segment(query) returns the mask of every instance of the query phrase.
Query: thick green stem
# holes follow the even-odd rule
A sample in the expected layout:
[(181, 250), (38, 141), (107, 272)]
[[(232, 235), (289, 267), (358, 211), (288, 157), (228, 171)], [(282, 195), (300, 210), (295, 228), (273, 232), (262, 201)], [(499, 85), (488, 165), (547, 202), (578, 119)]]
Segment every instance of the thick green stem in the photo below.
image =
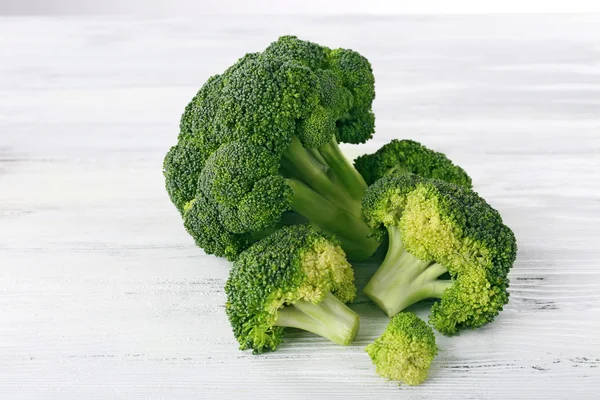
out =
[(429, 265), (425, 271), (419, 275), (419, 282), (427, 282), (436, 279), (447, 272), (448, 272), (447, 268), (438, 263), (434, 263)]
[(323, 157), (314, 155), (316, 151), (304, 148), (298, 138), (293, 136), (290, 145), (283, 154), (281, 161), (282, 174), (286, 177), (298, 180), (309, 186), (324, 197), (334, 202), (347, 210), (360, 216), (360, 202), (349, 195), (343, 183), (330, 173), (330, 166), (322, 163)]
[(304, 216), (314, 225), (319, 229), (336, 236), (341, 243), (344, 250), (349, 258), (353, 260), (363, 260), (373, 254), (379, 245), (378, 241), (371, 237), (369, 237), (371, 230), (362, 219), (350, 213), (322, 196), (303, 183), (292, 179), (287, 179), (288, 184), (292, 187), (294, 194), (292, 206), (292, 210)]
[(329, 167), (334, 171), (336, 178), (340, 180), (352, 198), (356, 200), (361, 201), (368, 186), (367, 185), (364, 179), (343, 154), (339, 147), (335, 137), (333, 137), (328, 143), (318, 148), (319, 152)]
[(429, 291), (429, 295), (425, 298), (442, 298), (443, 292), (455, 283), (451, 280), (436, 280), (436, 281), (429, 283), (424, 290)]
[(316, 160), (322, 164), (322, 165), (327, 166), (327, 164), (325, 160), (321, 155), (318, 150), (319, 149), (313, 148), (308, 148), (307, 150)]
[(359, 316), (333, 295), (329, 292), (324, 299), (319, 304), (313, 304), (311, 301), (299, 300), (293, 304), (278, 310), (278, 317), (275, 323), (278, 326), (297, 328), (314, 333), (328, 339), (333, 342), (342, 345), (347, 345), (351, 343), (355, 337), (359, 327)]
[(400, 230), (395, 227), (389, 227), (389, 248), (386, 257), (381, 265), (364, 289), (364, 293), (371, 299), (390, 317), (405, 309), (411, 305), (428, 298), (440, 298), (444, 290), (452, 285), (452, 281), (442, 281), (436, 279), (447, 272), (446, 268), (439, 264), (421, 260), (415, 257), (406, 251), (400, 237)]
[(342, 243), (342, 247), (350, 259), (359, 261), (367, 258), (373, 254), (380, 243), (371, 237), (371, 230), (363, 220), (361, 213), (361, 201), (367, 186), (361, 176), (345, 158), (333, 138), (331, 142), (316, 149), (305, 149), (297, 137), (293, 136), (290, 145), (282, 155), (281, 164), (281, 172), (295, 192), (292, 210), (307, 218), (314, 226), (328, 233), (335, 235)]

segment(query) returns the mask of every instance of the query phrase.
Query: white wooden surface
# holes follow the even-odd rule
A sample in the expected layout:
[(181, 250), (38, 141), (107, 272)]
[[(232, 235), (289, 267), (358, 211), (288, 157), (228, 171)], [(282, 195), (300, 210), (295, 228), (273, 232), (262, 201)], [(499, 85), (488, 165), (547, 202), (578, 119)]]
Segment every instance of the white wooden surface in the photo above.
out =
[[(500, 17), (464, 17), (344, 18), (218, 17), (190, 20), (140, 20), (95, 18), (0, 18), (0, 399), (106, 399), (331, 398), (598, 399), (600, 382), (600, 16)], [(511, 276), (511, 302), (493, 324), (452, 338), (438, 336), (441, 351), (432, 368), (430, 379), (421, 387), (401, 387), (377, 377), (363, 348), (383, 330), (388, 319), (362, 296), (353, 307), (362, 316), (362, 326), (354, 346), (342, 348), (308, 334), (293, 332), (277, 352), (257, 357), (238, 350), (225, 316), (223, 287), (230, 266), (225, 261), (204, 255), (192, 242), (162, 187), (161, 158), (176, 139), (180, 112), (202, 83), (246, 52), (260, 50), (281, 34), (291, 33), (335, 47), (352, 47), (371, 59), (377, 79), (377, 135), (366, 150), (372, 150), (394, 137), (416, 139), (449, 155), (472, 175), (476, 189), (499, 210), (518, 236), (519, 254)], [(357, 265), (358, 286), (362, 286), (374, 267)], [(426, 305), (414, 309), (426, 317)]]

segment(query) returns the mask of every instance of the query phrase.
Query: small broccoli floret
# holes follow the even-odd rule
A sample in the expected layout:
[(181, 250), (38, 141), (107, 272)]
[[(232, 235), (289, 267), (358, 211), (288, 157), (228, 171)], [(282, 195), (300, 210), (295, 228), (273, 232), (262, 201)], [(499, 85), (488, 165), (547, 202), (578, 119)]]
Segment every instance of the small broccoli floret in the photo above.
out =
[(371, 344), (366, 347), (366, 351), (370, 356), (378, 374), (391, 380), (401, 381), (409, 385), (420, 385), (427, 377), (430, 366), (438, 351), (433, 330), (413, 313), (404, 312), (396, 315), (392, 318), (384, 333)]
[(508, 300), (508, 273), (515, 259), (517, 250), (515, 238), (511, 230), (503, 224), (499, 213), (474, 192), (463, 187), (438, 180), (429, 180), (413, 175), (394, 175), (385, 176), (370, 187), (363, 200), (363, 215), (378, 237), (389, 236), (389, 247), (385, 260), (363, 290), (389, 317), (424, 299), (431, 298), (441, 299), (431, 309), (430, 322), (437, 330), (448, 335), (456, 334), (465, 328), (475, 329), (493, 320)]
[(444, 154), (431, 150), (417, 142), (410, 140), (392, 140), (391, 142), (383, 146), (376, 153), (360, 156), (355, 160), (354, 165), (369, 185), (386, 175), (395, 173), (402, 174), (412, 173), (427, 178), (433, 178), (456, 184), (470, 189), (472, 185), (471, 179), (462, 168), (454, 164)]
[(184, 221), (184, 225), (186, 229), (192, 236), (198, 246), (204, 249), (208, 253), (220, 254), (229, 259), (236, 257), (241, 251), (249, 246), (253, 239), (249, 234), (236, 234), (225, 228), (220, 220), (219, 211), (215, 209), (213, 204), (204, 197), (202, 193), (198, 193), (194, 199), (186, 204), (183, 210)]
[[(380, 243), (369, 235), (370, 230), (361, 217), (361, 200), (368, 185), (340, 150), (337, 142), (361, 143), (371, 138), (374, 128), (374, 119), (371, 107), (374, 96), (374, 77), (369, 62), (357, 52), (344, 49), (334, 50), (290, 36), (283, 36), (261, 53), (247, 54), (222, 74), (211, 77), (187, 106), (181, 120), (179, 142), (166, 156), (164, 166), (167, 189), (173, 202), (183, 215), (185, 225), (196, 241), (206, 252), (235, 259), (245, 247), (286, 223), (284, 216), (296, 213), (323, 232), (336, 236), (349, 257), (361, 260), (371, 255)], [(189, 229), (209, 213), (215, 222), (211, 226), (216, 238), (210, 239), (203, 236), (200, 228)], [(199, 195), (203, 200), (184, 210)], [(231, 246), (229, 239), (233, 237), (244, 239)], [(217, 238), (227, 238), (226, 244), (215, 244)], [(200, 210), (201, 204), (210, 211)]]
[(354, 273), (342, 249), (309, 226), (296, 225), (283, 228), (255, 243), (241, 254), (231, 270), (225, 289), (227, 296), (226, 311), (235, 336), (242, 350), (252, 348), (255, 354), (274, 349), (281, 343), (285, 327), (299, 328), (316, 334), (342, 345), (352, 343), (359, 326), (359, 316), (344, 304), (355, 299)]
[(195, 197), (197, 190), (197, 183), (199, 175), (203, 165), (202, 161), (198, 157), (198, 149), (196, 145), (185, 141), (180, 141), (177, 145), (172, 147), (167, 154), (164, 161), (164, 172), (166, 180), (166, 188), (171, 200), (178, 210), (182, 213), (186, 204)]

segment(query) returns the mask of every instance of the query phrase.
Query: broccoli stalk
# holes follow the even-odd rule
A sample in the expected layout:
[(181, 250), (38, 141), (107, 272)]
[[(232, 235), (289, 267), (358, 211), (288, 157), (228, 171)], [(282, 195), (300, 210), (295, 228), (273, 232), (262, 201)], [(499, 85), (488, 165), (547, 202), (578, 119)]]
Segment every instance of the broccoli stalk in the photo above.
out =
[(346, 251), (350, 259), (359, 260), (370, 257), (379, 245), (378, 241), (369, 236), (370, 230), (366, 224), (360, 219), (319, 194), (306, 185), (300, 182), (287, 180), (294, 192), (294, 196), (291, 209), (308, 218), (312, 225), (313, 225), (321, 230), (333, 235), (339, 240)]
[(352, 213), (360, 215), (360, 203), (367, 188), (365, 181), (355, 168), (349, 162), (341, 151), (334, 137), (322, 146), (310, 149), (303, 147), (301, 142), (296, 136), (292, 136), (291, 145), (284, 151), (281, 163), (282, 174), (292, 179), (296, 179), (306, 183), (325, 197), (337, 202)]
[(441, 299), (444, 291), (452, 285), (452, 280), (441, 280), (437, 278), (448, 272), (447, 268), (440, 264), (434, 262), (421, 260), (407, 252), (401, 240), (399, 228), (395, 226), (389, 226), (387, 230), (389, 239), (389, 249), (383, 262), (364, 289), (364, 293), (374, 301), (388, 316), (392, 316), (411, 305), (428, 298), (436, 298)]
[[(338, 145), (337, 141), (334, 138), (318, 149), (324, 160), (344, 186), (353, 200), (361, 201), (368, 186), (367, 185), (364, 179), (344, 155)], [(360, 215), (360, 204), (359, 202), (358, 212)]]
[(283, 308), (278, 311), (278, 316), (274, 324), (276, 326), (302, 329), (316, 334), (328, 339), (335, 343), (342, 345), (346, 345), (350, 344), (356, 335), (359, 324), (359, 319), (358, 315), (332, 294), (328, 293), (320, 303), (316, 304), (310, 301), (303, 300), (299, 300), (292, 304)]
[(379, 245), (379, 241), (370, 236), (370, 229), (361, 217), (361, 201), (367, 186), (364, 180), (342, 154), (335, 139), (320, 147), (313, 149), (307, 149), (303, 147), (298, 139), (294, 135), (290, 147), (283, 153), (281, 172), (292, 189), (294, 193), (291, 209), (305, 217), (314, 226), (328, 233), (337, 236), (350, 259), (363, 259), (371, 255)]

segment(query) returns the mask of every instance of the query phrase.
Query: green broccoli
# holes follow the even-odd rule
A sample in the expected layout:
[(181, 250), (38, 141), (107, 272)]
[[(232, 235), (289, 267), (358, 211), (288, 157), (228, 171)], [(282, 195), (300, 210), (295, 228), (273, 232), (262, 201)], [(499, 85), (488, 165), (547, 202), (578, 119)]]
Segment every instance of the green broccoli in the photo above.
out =
[(352, 343), (359, 326), (359, 316), (343, 303), (354, 300), (356, 293), (353, 270), (342, 249), (309, 226), (296, 225), (284, 227), (256, 243), (240, 254), (231, 271), (225, 289), (227, 296), (226, 311), (235, 336), (242, 349), (252, 348), (255, 354), (268, 350), (275, 350), (282, 340), (285, 327), (299, 328), (316, 334), (342, 345)]
[(517, 248), (513, 232), (503, 224), (500, 214), (474, 192), (463, 187), (442, 181), (425, 179), (415, 175), (401, 175), (393, 174), (380, 179), (367, 190), (363, 203), (363, 215), (378, 237), (389, 236), (389, 246), (385, 259), (363, 291), (388, 315), (392, 316), (413, 304), (428, 298), (442, 299), (431, 307), (430, 323), (441, 332), (450, 336), (468, 328), (474, 329), (492, 321), (508, 300), (508, 273), (515, 259)]
[(248, 246), (282, 226), (299, 220), (309, 223), (330, 235), (336, 236), (350, 257), (357, 259), (366, 258), (376, 250), (380, 242), (369, 236), (370, 230), (361, 217), (361, 200), (368, 185), (340, 150), (337, 142), (362, 143), (373, 136), (374, 118), (371, 107), (374, 96), (374, 79), (369, 61), (355, 51), (342, 49), (331, 49), (291, 36), (283, 36), (261, 53), (247, 54), (222, 74), (211, 77), (188, 105), (182, 117), (178, 142), (167, 154), (164, 163), (167, 190), (171, 199), (183, 216), (186, 229), (206, 252), (234, 260)]
[[(362, 143), (371, 138), (374, 130), (374, 116), (370, 108), (375, 95), (373, 74), (369, 61), (353, 50), (331, 49), (291, 36), (283, 36), (261, 53), (247, 54), (222, 74), (211, 77), (187, 106), (181, 120), (178, 142), (167, 154), (164, 161), (166, 187), (171, 199), (182, 215), (186, 229), (205, 252), (235, 260), (245, 248), (283, 226), (299, 223), (309, 223), (325, 233), (336, 236), (350, 259), (361, 260), (373, 254), (379, 244), (361, 217), (361, 204), (367, 185), (363, 177), (344, 156), (337, 142)], [(398, 160), (411, 149), (412, 155), (402, 160), (410, 171), (443, 178), (469, 180), (463, 171), (441, 155), (417, 146), (408, 146), (402, 154), (396, 143), (392, 143), (384, 147), (396, 152)], [(389, 157), (370, 157), (369, 168), (360, 167), (367, 178), (371, 180), (374, 172), (388, 168)], [(357, 165), (365, 165), (364, 156)]]
[(394, 139), (374, 153), (358, 157), (353, 164), (369, 185), (389, 174), (396, 173), (404, 174), (411, 173), (424, 177), (438, 179), (456, 184), (470, 189), (472, 185), (471, 179), (461, 167), (455, 165), (443, 154), (429, 149), (417, 142), (410, 140), (398, 140)]
[(422, 320), (412, 313), (403, 312), (396, 315), (391, 319), (384, 333), (371, 344), (366, 347), (366, 351), (370, 356), (378, 374), (385, 378), (398, 381), (402, 381), (409, 385), (417, 385), (423, 382), (427, 377), (429, 368), (438, 351), (433, 330)]

